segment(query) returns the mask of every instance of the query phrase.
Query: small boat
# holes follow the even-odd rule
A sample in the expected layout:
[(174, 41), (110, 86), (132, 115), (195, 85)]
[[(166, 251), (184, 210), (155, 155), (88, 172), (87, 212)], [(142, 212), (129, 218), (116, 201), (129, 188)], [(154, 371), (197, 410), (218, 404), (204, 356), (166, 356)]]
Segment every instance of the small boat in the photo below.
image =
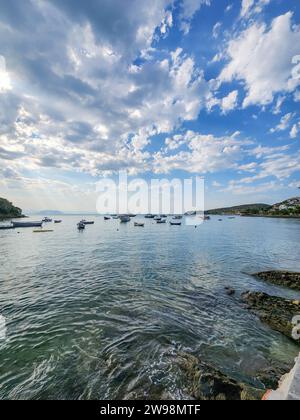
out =
[(170, 221), (170, 225), (173, 226), (181, 226), (182, 222), (181, 221), (177, 221), (173, 220), (174, 221)]
[(224, 220), (222, 219), (218, 219), (219, 222), (222, 222)]
[(204, 220), (209, 221), (207, 220), (211, 220), (211, 217), (209, 216), (204, 216)]
[(33, 233), (47, 233), (54, 232), (54, 230), (38, 229), (40, 230), (34, 230)]
[(120, 218), (120, 222), (123, 223), (127, 223), (131, 221), (131, 220), (130, 216), (126, 215), (123, 215), (118, 218)]
[(44, 223), (51, 223), (52, 221), (52, 219), (47, 217), (46, 217), (41, 221)]
[(156, 217), (154, 216), (156, 215), (149, 214), (145, 215), (145, 218), (148, 219), (153, 219)]
[(38, 227), (42, 227), (43, 223), (44, 222), (12, 222), (13, 227), (16, 228), (25, 228)]
[(111, 217), (109, 216), (104, 216), (104, 220), (106, 221), (111, 220)]
[(236, 218), (234, 217), (229, 217), (230, 220), (231, 218), (231, 220)]
[(113, 216), (114, 221), (115, 220), (118, 220), (120, 218), (118, 217), (120, 216), (117, 215)]
[(54, 220), (55, 225), (56, 224), (58, 224), (62, 223), (62, 220)]
[(131, 214), (131, 212), (128, 216), (131, 218), (134, 218), (138, 215), (134, 214)]
[(79, 222), (77, 225), (78, 230), (84, 230), (86, 225), (84, 224), (86, 223)]
[(164, 214), (163, 215), (162, 213), (161, 218), (166, 219), (168, 216)]
[(81, 223), (85, 225), (94, 225), (94, 223), (96, 222), (92, 221), (81, 220), (80, 224)]
[(143, 223), (135, 222), (134, 225), (136, 227), (143, 227), (146, 225)]
[(159, 219), (161, 220), (157, 220), (157, 224), (166, 224), (167, 220), (165, 219)]
[(175, 215), (174, 218), (176, 220), (182, 220), (183, 216), (181, 215)]
[(155, 216), (154, 218), (155, 222), (156, 220), (157, 222), (162, 220), (163, 219), (159, 216)]

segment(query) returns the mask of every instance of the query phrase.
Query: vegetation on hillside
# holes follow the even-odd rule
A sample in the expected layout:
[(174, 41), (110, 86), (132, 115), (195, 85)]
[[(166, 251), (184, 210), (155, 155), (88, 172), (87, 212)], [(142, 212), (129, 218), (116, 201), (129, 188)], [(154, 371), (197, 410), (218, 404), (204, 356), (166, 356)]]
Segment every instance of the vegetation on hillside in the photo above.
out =
[(0, 197), (0, 219), (11, 218), (17, 218), (22, 217), (22, 210), (19, 208), (14, 206), (12, 203), (5, 199)]

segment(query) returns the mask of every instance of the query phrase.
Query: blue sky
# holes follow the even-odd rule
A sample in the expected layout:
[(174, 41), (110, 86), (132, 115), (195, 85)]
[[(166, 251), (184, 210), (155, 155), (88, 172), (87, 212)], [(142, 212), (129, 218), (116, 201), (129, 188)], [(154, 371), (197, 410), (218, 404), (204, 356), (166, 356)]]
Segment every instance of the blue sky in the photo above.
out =
[(300, 5), (298, 0), (153, 0), (90, 0), (86, 3), (67, 0), (0, 0), (0, 161), (0, 195), (8, 198), (25, 209), (52, 209), (90, 211), (95, 209), (96, 200), (95, 183), (104, 176), (116, 176), (117, 171), (127, 169), (131, 177), (156, 178), (186, 178), (197, 174), (206, 178), (206, 208), (252, 202), (272, 203), (299, 194), (300, 156), (299, 150), (300, 128)]

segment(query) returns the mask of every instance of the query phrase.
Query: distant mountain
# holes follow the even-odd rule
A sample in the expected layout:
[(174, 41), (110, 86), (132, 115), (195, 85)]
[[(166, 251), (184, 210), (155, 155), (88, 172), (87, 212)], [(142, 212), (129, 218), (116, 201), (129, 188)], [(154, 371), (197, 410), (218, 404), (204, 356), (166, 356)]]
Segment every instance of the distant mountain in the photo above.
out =
[(22, 212), (22, 211), (20, 208), (16, 207), (10, 202), (7, 200), (3, 198), (0, 198), (0, 219), (18, 218), (23, 217)]
[(63, 215), (64, 213), (60, 211), (56, 210), (45, 210), (41, 211), (35, 214), (43, 216), (54, 215)]
[(235, 206), (223, 208), (214, 209), (212, 210), (206, 211), (206, 214), (210, 215), (217, 214), (238, 214), (248, 212), (257, 212), (266, 211), (272, 208), (272, 206), (266, 204), (260, 203), (256, 203), (258, 204), (250, 204)]

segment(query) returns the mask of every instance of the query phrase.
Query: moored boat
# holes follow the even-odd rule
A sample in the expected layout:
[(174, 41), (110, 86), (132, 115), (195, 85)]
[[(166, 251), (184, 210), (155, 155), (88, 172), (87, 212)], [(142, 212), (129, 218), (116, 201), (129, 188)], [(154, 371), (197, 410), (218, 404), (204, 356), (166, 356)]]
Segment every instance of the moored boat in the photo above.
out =
[(54, 220), (55, 225), (56, 224), (58, 224), (62, 223), (62, 220)]
[(177, 220), (172, 220), (171, 222), (170, 220), (170, 225), (173, 226), (181, 226), (182, 222)]
[(166, 224), (167, 220), (165, 219), (159, 219), (161, 220), (157, 220), (157, 224)]
[(42, 227), (43, 223), (44, 222), (12, 222), (13, 227), (16, 228), (25, 228), (38, 227)]
[(14, 229), (14, 227), (11, 223), (10, 225), (0, 225), (0, 230), (5, 230)]
[(85, 228), (85, 224), (83, 222), (79, 222), (77, 225), (78, 230), (84, 230)]
[(145, 215), (145, 218), (148, 219), (153, 219), (156, 217), (154, 216), (156, 215), (149, 214)]
[(52, 221), (52, 219), (47, 217), (46, 217), (41, 221), (44, 223), (51, 223)]
[(131, 221), (131, 220), (130, 216), (126, 215), (121, 215), (119, 218), (121, 223), (127, 223)]
[(85, 225), (94, 225), (95, 222), (93, 221), (88, 221), (84, 219), (79, 222)]
[(143, 227), (146, 225), (143, 223), (135, 222), (134, 225), (136, 227)]
[(104, 216), (104, 220), (106, 221), (111, 220), (111, 217), (109, 216)]

